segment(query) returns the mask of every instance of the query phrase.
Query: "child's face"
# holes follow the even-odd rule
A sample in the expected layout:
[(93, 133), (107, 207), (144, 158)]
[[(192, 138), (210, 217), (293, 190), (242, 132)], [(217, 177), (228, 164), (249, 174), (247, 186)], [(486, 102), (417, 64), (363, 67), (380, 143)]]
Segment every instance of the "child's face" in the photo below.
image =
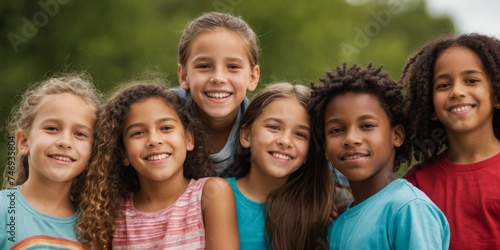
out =
[(140, 181), (144, 180), (151, 181), (160, 181), (183, 178), (183, 165), (186, 158), (187, 151), (191, 151), (194, 147), (193, 132), (185, 129), (180, 119), (175, 111), (161, 99), (152, 97), (138, 101), (131, 105), (128, 113), (124, 121), (123, 142), (124, 140), (126, 158), (123, 165), (131, 164), (138, 173)]
[(437, 58), (434, 68), (433, 91), (433, 97), (434, 109), (433, 118), (442, 122), (447, 131), (462, 133), (470, 131), (480, 131), (484, 129), (491, 131), (494, 108), (494, 101), (493, 93), (490, 81), (484, 66), (481, 60), (474, 52), (467, 48), (455, 46), (450, 48), (445, 51)]
[(88, 164), (93, 141), (93, 132), (95, 120), (95, 116), (90, 106), (78, 96), (67, 93), (50, 96), (46, 99), (36, 114), (32, 123), (31, 129), (27, 131), (18, 130), (17, 135), (17, 141), (21, 155), (28, 156), (29, 166), (29, 180), (35, 180), (47, 182), (70, 183), (79, 174), (83, 171)]
[(395, 154), (395, 147), (399, 147), (404, 140), (404, 129), (399, 125), (392, 127), (389, 118), (376, 97), (366, 93), (358, 93), (348, 92), (335, 96), (327, 105), (325, 111), (325, 153), (327, 158), (350, 182), (379, 183), (387, 183), (387, 178), (393, 176), (393, 165)]
[(246, 94), (246, 90), (251, 91), (255, 89), (259, 79), (260, 71), (258, 66), (252, 67), (249, 60), (247, 49), (242, 40), (238, 35), (225, 29), (217, 29), (214, 31), (201, 33), (193, 40), (189, 47), (188, 56), (185, 67), (178, 65), (178, 75), (181, 87), (186, 90), (189, 89), (194, 100), (201, 110), (210, 118), (218, 118), (235, 117), (238, 111), (238, 108)]
[(295, 97), (280, 98), (273, 101), (264, 108), (261, 113), (250, 127), (243, 127), (240, 132), (240, 143), (245, 149), (250, 147), (251, 153), (251, 168), (250, 173), (266, 179), (270, 177), (286, 181), (289, 175), (297, 170), (306, 160), (309, 147), (310, 133), (310, 123), (308, 114), (304, 107), (299, 103)]

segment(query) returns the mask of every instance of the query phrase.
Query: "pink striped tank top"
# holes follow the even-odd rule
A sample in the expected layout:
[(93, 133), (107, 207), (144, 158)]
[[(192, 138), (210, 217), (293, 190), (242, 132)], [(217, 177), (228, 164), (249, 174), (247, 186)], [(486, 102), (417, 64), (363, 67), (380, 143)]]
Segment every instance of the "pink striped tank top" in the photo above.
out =
[(117, 219), (112, 244), (114, 249), (138, 249), (142, 250), (149, 249), (205, 249), (205, 232), (202, 214), (201, 201), (203, 186), (208, 178), (202, 178), (198, 180), (191, 180), (186, 190), (175, 202), (165, 209), (155, 212), (143, 212), (136, 209), (133, 204), (132, 193), (125, 203), (125, 210), (121, 211)]

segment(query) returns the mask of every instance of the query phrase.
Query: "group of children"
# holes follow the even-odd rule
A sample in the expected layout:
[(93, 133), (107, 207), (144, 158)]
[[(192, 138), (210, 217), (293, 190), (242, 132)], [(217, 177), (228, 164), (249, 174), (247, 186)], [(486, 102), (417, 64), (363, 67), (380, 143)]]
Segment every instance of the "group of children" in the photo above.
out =
[[(260, 76), (257, 36), (241, 18), (226, 13), (205, 13), (190, 22), (183, 32), (179, 46), (178, 70), (179, 88), (170, 89), (161, 81), (140, 81), (124, 84), (104, 101), (90, 81), (80, 76), (53, 77), (27, 91), (11, 118), (11, 130), (15, 133), (18, 156), (14, 184), (0, 192), (0, 249), (25, 249), (33, 247), (56, 249), (447, 249), (495, 249), (500, 248), (500, 140), (500, 42), (494, 38), (476, 34), (438, 38), (424, 45), (406, 64), (401, 81), (394, 81), (378, 67), (342, 66), (330, 71), (310, 88), (288, 83), (274, 83), (257, 92), (250, 102), (245, 92), (255, 90)], [(344, 211), (337, 186), (332, 166), (346, 177), (353, 199)], [(402, 164), (412, 164), (414, 158), (420, 162), (402, 179), (394, 174)]]

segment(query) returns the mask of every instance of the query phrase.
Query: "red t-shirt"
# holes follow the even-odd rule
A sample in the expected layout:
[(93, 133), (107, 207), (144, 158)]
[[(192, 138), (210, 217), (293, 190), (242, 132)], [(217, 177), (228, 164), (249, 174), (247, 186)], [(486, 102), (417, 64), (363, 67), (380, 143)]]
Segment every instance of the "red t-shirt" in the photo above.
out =
[(471, 164), (456, 164), (448, 160), (445, 154), (438, 155), (438, 161), (426, 165), (422, 168), (414, 167), (406, 174), (405, 178), (422, 191), (440, 208), (447, 218), (450, 225), (451, 236), (450, 249), (500, 249), (500, 153), (491, 158)]

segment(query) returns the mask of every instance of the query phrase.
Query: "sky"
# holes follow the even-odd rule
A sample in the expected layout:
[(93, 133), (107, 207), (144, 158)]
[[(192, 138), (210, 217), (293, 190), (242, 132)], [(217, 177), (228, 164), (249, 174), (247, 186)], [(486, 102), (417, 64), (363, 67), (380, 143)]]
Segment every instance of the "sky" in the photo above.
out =
[(475, 32), (496, 37), (498, 39), (500, 39), (500, 1), (496, 0), (426, 0), (426, 6), (428, 11), (433, 15), (447, 15), (452, 19), (459, 34)]

